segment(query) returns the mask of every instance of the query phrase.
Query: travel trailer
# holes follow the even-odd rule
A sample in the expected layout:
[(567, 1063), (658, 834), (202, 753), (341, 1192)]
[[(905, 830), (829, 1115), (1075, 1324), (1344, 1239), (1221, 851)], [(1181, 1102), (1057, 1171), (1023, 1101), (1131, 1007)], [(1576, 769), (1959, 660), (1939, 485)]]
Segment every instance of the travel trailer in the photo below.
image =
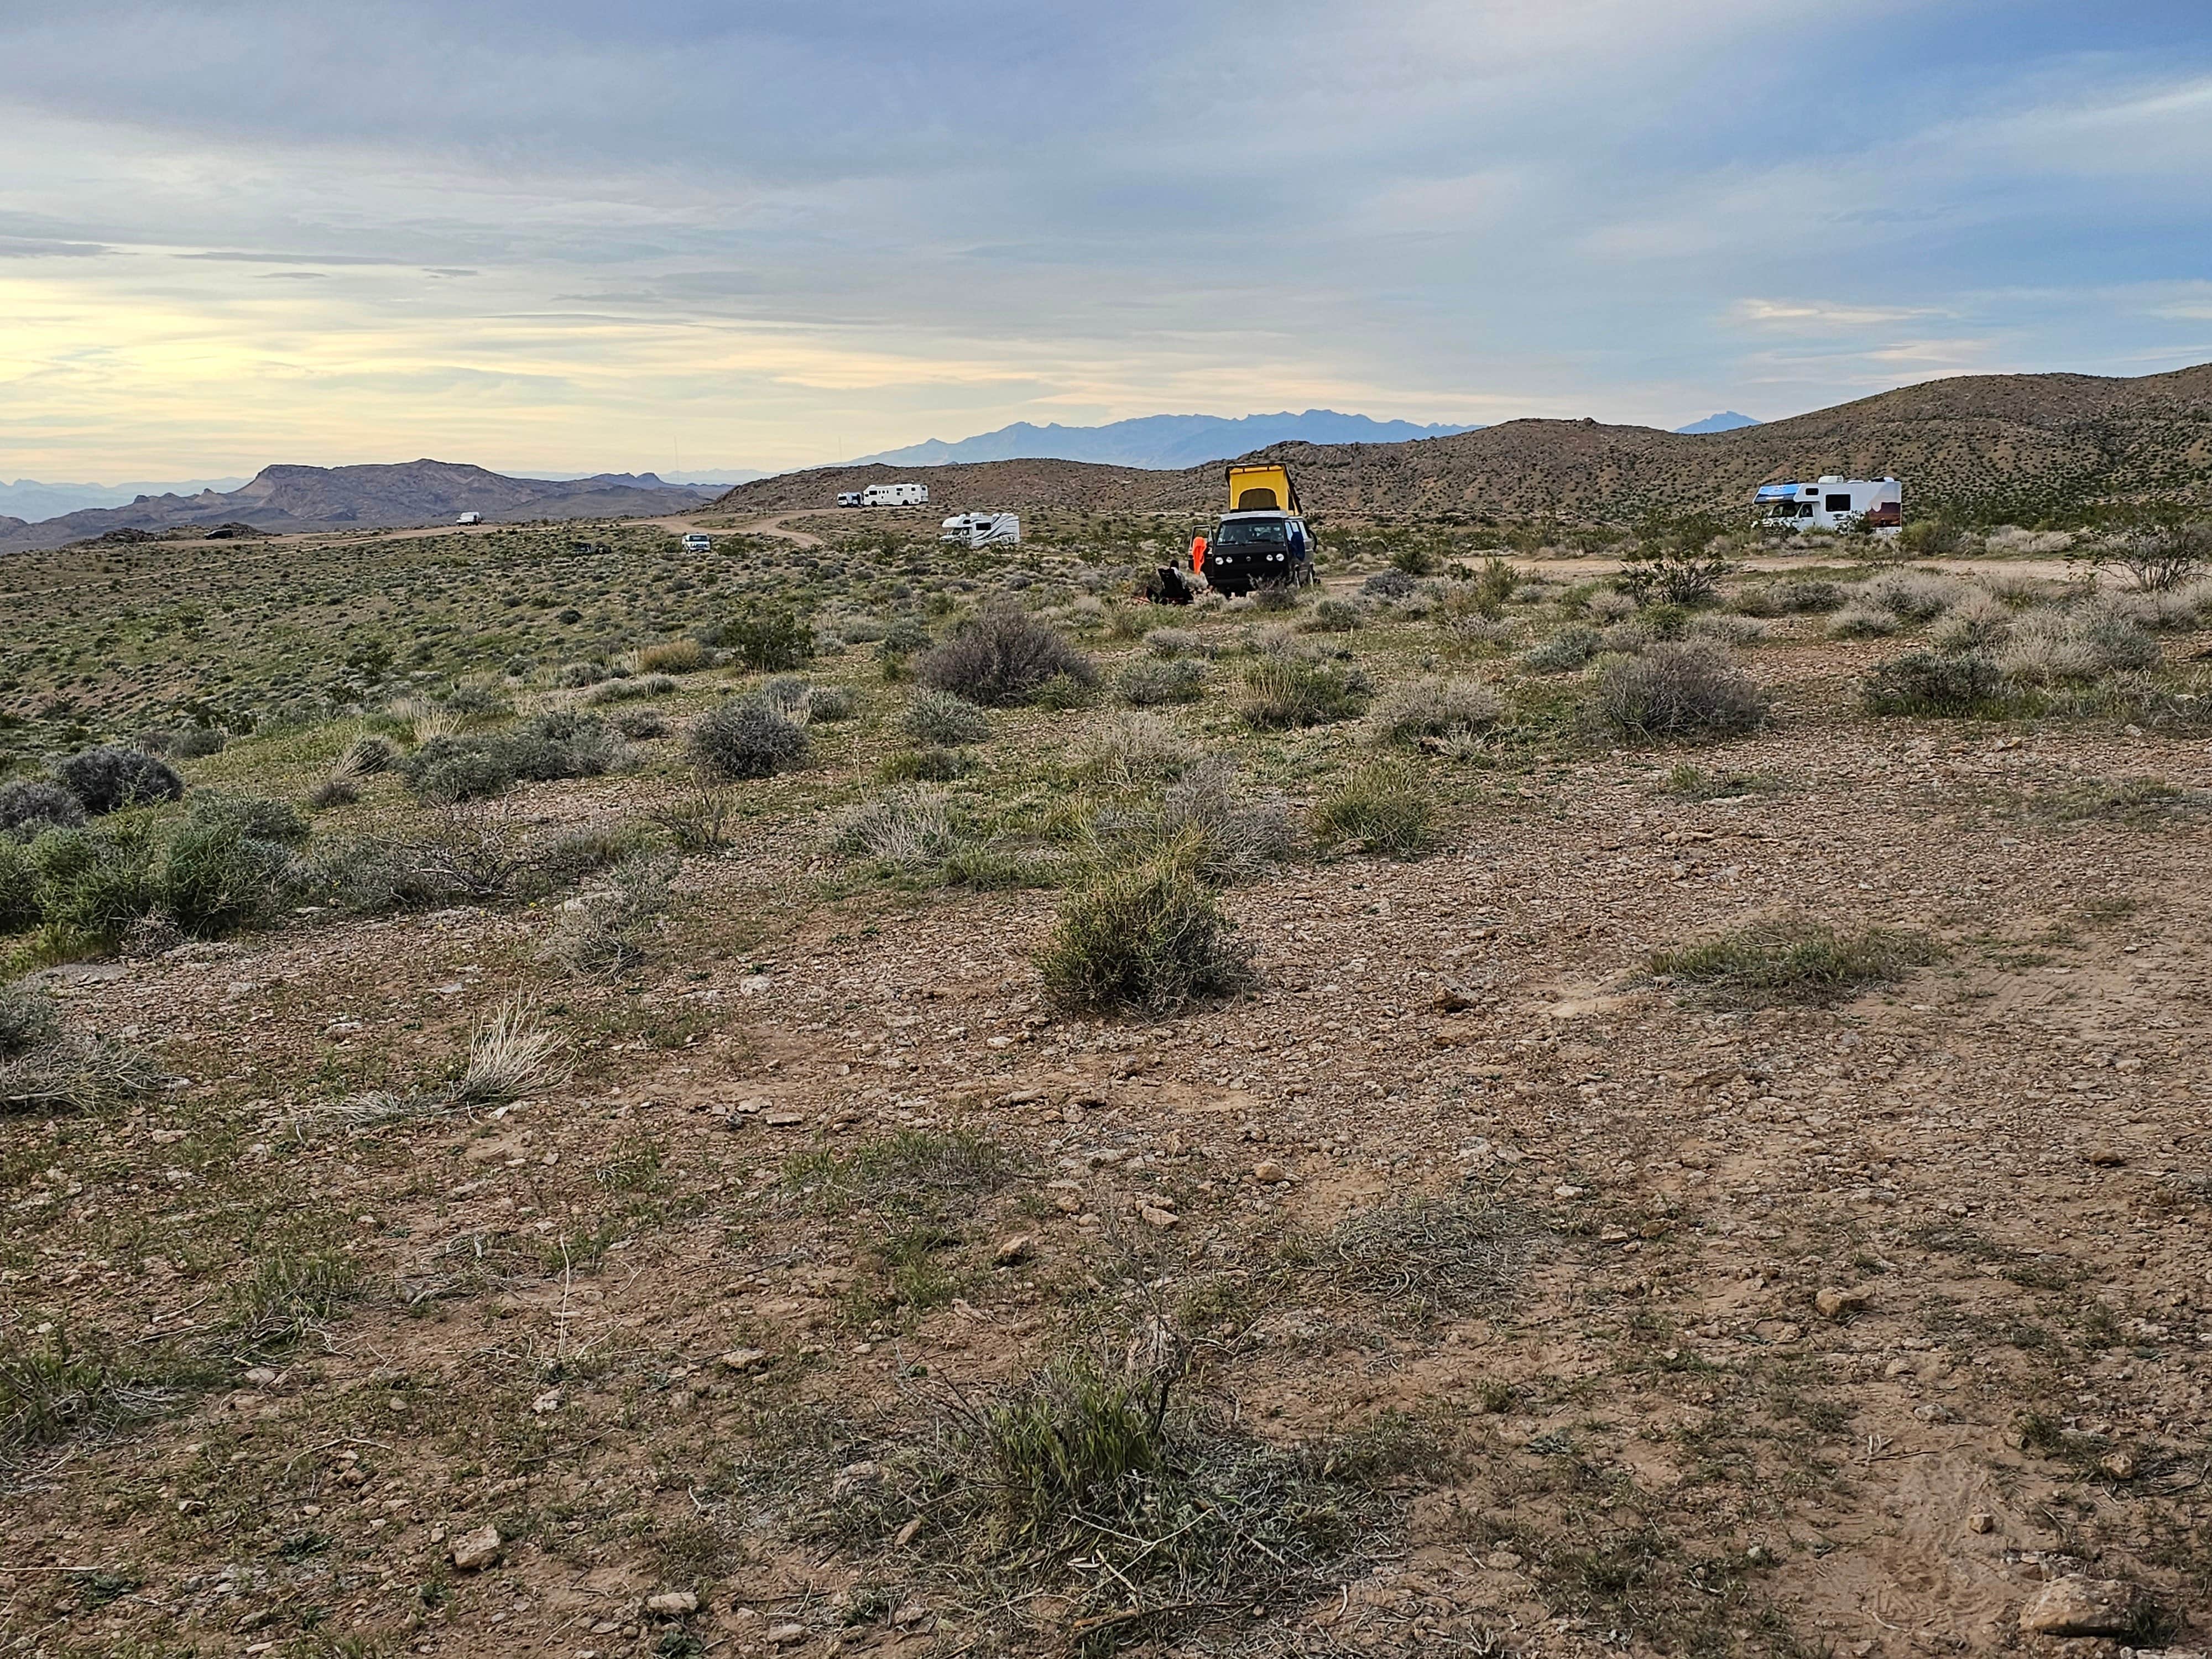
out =
[(1019, 544), (1020, 529), (1018, 516), (1010, 513), (969, 513), (945, 519), (941, 529), (940, 542), (957, 544), (974, 550), (992, 544)]
[(897, 507), (926, 505), (928, 500), (928, 490), (926, 485), (911, 483), (870, 486), (862, 491), (860, 504), (864, 507)]
[(1763, 525), (1801, 530), (1843, 531), (1865, 525), (1878, 535), (1899, 535), (1903, 525), (1901, 483), (1893, 477), (1869, 482), (1826, 474), (1812, 483), (1779, 483), (1759, 487), (1753, 502)]

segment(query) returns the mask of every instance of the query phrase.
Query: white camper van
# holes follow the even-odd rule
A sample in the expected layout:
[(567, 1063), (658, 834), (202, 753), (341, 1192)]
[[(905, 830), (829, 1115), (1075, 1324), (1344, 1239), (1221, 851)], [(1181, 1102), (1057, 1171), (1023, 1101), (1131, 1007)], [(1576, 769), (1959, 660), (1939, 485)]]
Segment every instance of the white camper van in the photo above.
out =
[(860, 504), (865, 507), (897, 507), (926, 505), (928, 500), (928, 490), (926, 485), (912, 483), (901, 483), (867, 487), (861, 494)]
[(1812, 483), (1773, 483), (1759, 487), (1753, 501), (1764, 525), (1802, 530), (1841, 531), (1863, 524), (1880, 535), (1897, 536), (1902, 530), (1902, 485), (1894, 477), (1869, 482), (1826, 474)]
[(480, 524), (482, 520), (482, 514), (476, 512), (467, 512), (460, 514), (454, 522), (459, 526), (472, 526)]
[(975, 549), (994, 544), (1019, 544), (1020, 529), (1018, 516), (1010, 513), (969, 513), (946, 518), (941, 526), (940, 541)]
[(841, 492), (836, 498), (836, 505), (840, 507), (857, 507), (862, 505), (862, 491)]

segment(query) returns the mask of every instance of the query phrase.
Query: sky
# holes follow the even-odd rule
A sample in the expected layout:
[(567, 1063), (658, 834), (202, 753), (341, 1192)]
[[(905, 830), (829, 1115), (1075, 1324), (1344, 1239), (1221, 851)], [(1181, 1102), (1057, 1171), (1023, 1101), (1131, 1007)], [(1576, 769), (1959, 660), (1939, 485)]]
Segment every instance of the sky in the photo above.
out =
[(432, 456), (517, 471), (794, 467), (1007, 423), (1324, 407), (1425, 422), (1585, 416), (1673, 427), (1726, 407), (1769, 419), (1947, 374), (2056, 370), (2137, 375), (2212, 360), (2212, 12), (2203, 1), (1917, 0), (828, 0), (773, 6), (690, 0), (208, 0), (0, 4), (0, 477), (158, 479)]

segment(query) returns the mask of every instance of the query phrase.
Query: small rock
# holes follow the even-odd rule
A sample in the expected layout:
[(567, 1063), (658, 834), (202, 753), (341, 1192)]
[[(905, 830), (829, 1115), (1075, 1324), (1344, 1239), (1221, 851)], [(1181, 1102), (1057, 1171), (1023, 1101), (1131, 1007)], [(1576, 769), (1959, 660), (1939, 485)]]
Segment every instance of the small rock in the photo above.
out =
[(503, 1549), (503, 1540), (495, 1527), (489, 1524), (461, 1535), (453, 1540), (449, 1550), (449, 1557), (457, 1570), (466, 1571), (477, 1571), (500, 1562)]
[(1993, 1513), (1986, 1511), (1976, 1511), (1968, 1516), (1966, 1523), (1969, 1530), (1976, 1534), (1986, 1534), (1995, 1532), (1997, 1519)]
[(833, 1498), (842, 1498), (880, 1481), (883, 1472), (880, 1464), (869, 1461), (862, 1461), (845, 1467), (839, 1471), (832, 1484), (831, 1495)]
[(2126, 1631), (2136, 1607), (2137, 1592), (2132, 1585), (2121, 1581), (2092, 1579), (2082, 1574), (2069, 1574), (2049, 1582), (2026, 1605), (2020, 1616), (2020, 1626), (2024, 1632), (2066, 1637), (2112, 1635)]
[(533, 1413), (544, 1415), (558, 1410), (563, 1402), (562, 1391), (557, 1387), (539, 1395), (533, 1400), (532, 1407)]
[(756, 1348), (740, 1347), (726, 1352), (720, 1357), (722, 1364), (727, 1369), (742, 1374), (753, 1371), (760, 1368), (768, 1358), (766, 1351)]
[(700, 1599), (694, 1591), (672, 1591), (656, 1594), (647, 1598), (644, 1605), (647, 1613), (663, 1618), (684, 1618), (696, 1613), (700, 1607)]
[(1510, 1551), (1500, 1551), (1492, 1553), (1487, 1559), (1486, 1564), (1491, 1570), (1504, 1571), (1516, 1571), (1524, 1565), (1524, 1558), (1518, 1553)]
[(1279, 1184), (1286, 1178), (1286, 1172), (1280, 1164), (1273, 1160), (1261, 1160), (1254, 1166), (1253, 1173), (1255, 1179), (1264, 1184)]
[(917, 1516), (911, 1518), (902, 1526), (893, 1540), (895, 1547), (902, 1547), (911, 1542), (918, 1534), (922, 1525), (922, 1518)]
[(1078, 1193), (1063, 1191), (1056, 1194), (1054, 1200), (1056, 1207), (1065, 1213), (1079, 1213), (1084, 1207), (1083, 1200)]
[(769, 975), (756, 974), (745, 977), (739, 981), (738, 988), (741, 996), (750, 998), (763, 994), (773, 988), (774, 981)]
[(994, 1261), (1000, 1266), (1016, 1265), (1026, 1260), (1033, 1252), (1035, 1241), (1030, 1235), (1024, 1234), (1008, 1237), (1000, 1243), (994, 1254)]
[(2099, 1460), (2098, 1468), (2111, 1479), (2123, 1481), (2133, 1480), (2138, 1473), (2139, 1465), (2136, 1455), (2130, 1450), (2120, 1449), (2107, 1454)]
[(805, 1626), (795, 1624), (787, 1624), (771, 1627), (766, 1633), (766, 1638), (770, 1644), (779, 1647), (789, 1645), (804, 1640), (809, 1633)]
[(1179, 1217), (1173, 1212), (1153, 1205), (1145, 1205), (1139, 1207), (1139, 1215), (1144, 1221), (1155, 1228), (1169, 1229), (1179, 1225)]
[(1871, 1294), (1863, 1287), (1847, 1289), (1828, 1286), (1817, 1290), (1814, 1298), (1815, 1310), (1823, 1316), (1832, 1321), (1840, 1321), (1848, 1314), (1863, 1310), (1870, 1305)]
[(764, 1115), (763, 1121), (769, 1126), (774, 1127), (789, 1127), (801, 1126), (805, 1121), (804, 1114), (790, 1111), (770, 1111)]

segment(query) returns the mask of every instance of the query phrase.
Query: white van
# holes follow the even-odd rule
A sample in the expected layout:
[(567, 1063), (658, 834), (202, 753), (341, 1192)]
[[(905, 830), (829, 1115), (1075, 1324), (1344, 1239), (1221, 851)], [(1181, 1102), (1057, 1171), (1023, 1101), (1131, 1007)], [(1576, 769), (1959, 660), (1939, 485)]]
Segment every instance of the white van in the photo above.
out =
[(1835, 475), (1823, 475), (1813, 483), (1779, 483), (1759, 487), (1753, 502), (1765, 526), (1804, 530), (1841, 531), (1864, 524), (1879, 535), (1895, 536), (1902, 532), (1902, 485), (1895, 477), (1870, 481), (1849, 479)]
[(709, 535), (700, 532), (690, 532), (683, 536), (681, 543), (682, 550), (687, 553), (705, 553), (712, 550), (712, 539)]
[(454, 522), (459, 526), (474, 526), (482, 523), (482, 516), (480, 513), (472, 511), (461, 514)]
[(840, 507), (857, 507), (862, 505), (862, 492), (854, 491), (839, 493), (836, 498), (836, 505)]
[(861, 494), (861, 505), (865, 507), (898, 507), (926, 505), (928, 500), (928, 490), (927, 485), (913, 483), (900, 483), (867, 487)]
[(940, 541), (963, 545), (972, 550), (993, 544), (1019, 544), (1020, 529), (1018, 516), (1010, 513), (969, 513), (945, 519), (941, 526)]

